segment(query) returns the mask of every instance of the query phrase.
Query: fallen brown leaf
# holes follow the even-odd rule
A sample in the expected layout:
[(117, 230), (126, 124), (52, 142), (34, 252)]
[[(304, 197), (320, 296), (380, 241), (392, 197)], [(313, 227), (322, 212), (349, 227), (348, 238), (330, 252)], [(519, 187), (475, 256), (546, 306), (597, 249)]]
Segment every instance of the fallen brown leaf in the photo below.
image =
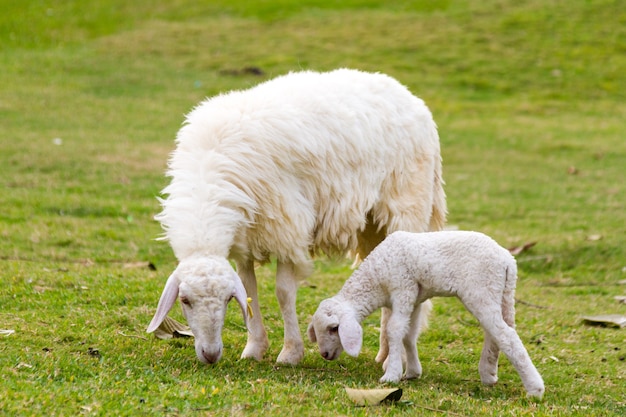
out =
[(509, 247), (509, 252), (514, 256), (516, 256), (532, 247), (536, 245), (538, 243), (535, 241), (533, 242), (528, 242), (522, 245), (510, 248)]
[(589, 324), (598, 325), (602, 325), (610, 327), (616, 327), (621, 328), (626, 326), (626, 316), (621, 315), (617, 314), (605, 314), (607, 315), (584, 316), (582, 318), (585, 323)]
[(346, 387), (345, 389), (348, 396), (352, 401), (361, 406), (370, 405), (378, 405), (386, 401), (393, 402), (399, 401), (402, 395), (402, 388), (378, 389), (354, 389)]
[(626, 304), (626, 296), (615, 296), (614, 299), (620, 303), (625, 304)]
[(191, 331), (189, 327), (169, 317), (166, 317), (158, 328), (154, 331), (154, 335), (160, 339), (168, 339), (180, 337), (193, 337), (193, 333)]
[(141, 261), (142, 262), (135, 262), (125, 263), (123, 264), (123, 268), (128, 269), (136, 269), (147, 268), (151, 270), (156, 270), (156, 267), (152, 262), (146, 261), (145, 262)]

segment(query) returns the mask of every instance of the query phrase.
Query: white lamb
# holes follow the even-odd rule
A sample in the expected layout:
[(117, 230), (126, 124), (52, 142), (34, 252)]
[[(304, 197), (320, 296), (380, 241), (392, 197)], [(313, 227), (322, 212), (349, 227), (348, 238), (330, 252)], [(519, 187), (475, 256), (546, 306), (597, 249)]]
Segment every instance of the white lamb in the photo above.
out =
[[(227, 303), (233, 297), (239, 302), (248, 326), (248, 342), (241, 356), (261, 360), (269, 344), (259, 308), (254, 263), (277, 259), (276, 292), (284, 322), (284, 345), (277, 362), (296, 364), (303, 358), (304, 347), (296, 313), (297, 282), (311, 273), (311, 253), (352, 254), (363, 258), (389, 233), (398, 230), (421, 232), (441, 229), (445, 221), (446, 206), (441, 169), (440, 147), (436, 126), (426, 105), (395, 80), (385, 75), (343, 69), (325, 73), (306, 71), (284, 75), (247, 90), (227, 93), (204, 101), (189, 114), (177, 137), (177, 146), (169, 162), (170, 185), (164, 189), (163, 211), (157, 216), (180, 263), (168, 279), (148, 331), (155, 331), (180, 295), (184, 313), (195, 337), (196, 354), (201, 361), (213, 364), (222, 356), (221, 334)], [(251, 297), (252, 316), (246, 316), (246, 296)], [(235, 260), (237, 273), (231, 267), (227, 259)]]
[(385, 372), (380, 382), (398, 382), (403, 375), (402, 351), (406, 351), (405, 379), (421, 377), (422, 371), (416, 347), (421, 311), (426, 300), (436, 296), (456, 296), (478, 320), (484, 331), (485, 338), (479, 365), (480, 380), (487, 385), (496, 384), (499, 350), (503, 351), (519, 374), (529, 396), (541, 398), (544, 392), (544, 383), (515, 330), (514, 296), (517, 274), (516, 262), (511, 254), (486, 235), (476, 232), (449, 231), (445, 232), (420, 233), (396, 232), (388, 236), (364, 261), (346, 282), (338, 294), (321, 302), (308, 329), (309, 338), (313, 342), (317, 341), (321, 355), (328, 360), (335, 360), (344, 349), (349, 355), (358, 356), (362, 343), (362, 329), (360, 324), (363, 319), (382, 306), (390, 307), (391, 313), (386, 329), (389, 345), (389, 355), (383, 367)]

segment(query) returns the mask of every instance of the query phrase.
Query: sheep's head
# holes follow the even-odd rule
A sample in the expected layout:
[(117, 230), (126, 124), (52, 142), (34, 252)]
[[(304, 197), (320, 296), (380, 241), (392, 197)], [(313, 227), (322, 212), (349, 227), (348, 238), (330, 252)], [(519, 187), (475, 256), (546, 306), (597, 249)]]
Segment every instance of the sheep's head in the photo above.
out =
[(240, 279), (226, 259), (220, 258), (196, 258), (182, 261), (176, 269), (168, 279), (158, 304), (156, 313), (146, 331), (151, 332), (157, 329), (175, 303), (176, 298), (180, 298), (183, 313), (188, 322), (195, 339), (195, 349), (198, 359), (205, 363), (215, 363), (221, 358), (223, 345), (221, 335), (226, 313), (227, 304), (232, 298), (236, 299), (240, 306), (247, 325), (247, 296)]
[(321, 302), (313, 317), (308, 329), (308, 335), (311, 342), (317, 342), (321, 356), (327, 360), (336, 360), (344, 349), (350, 356), (358, 356), (362, 343), (362, 328), (357, 320), (353, 309), (347, 305), (345, 300), (334, 298), (330, 298)]

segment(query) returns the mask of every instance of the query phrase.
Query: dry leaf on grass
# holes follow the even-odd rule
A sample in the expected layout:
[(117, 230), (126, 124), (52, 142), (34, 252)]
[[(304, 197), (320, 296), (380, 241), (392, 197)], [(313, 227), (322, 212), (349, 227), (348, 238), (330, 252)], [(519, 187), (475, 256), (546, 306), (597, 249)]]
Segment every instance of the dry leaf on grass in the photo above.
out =
[(166, 317), (158, 328), (154, 331), (154, 335), (160, 339), (168, 339), (182, 337), (193, 337), (193, 333), (191, 331), (189, 327), (169, 317)]
[(626, 296), (615, 296), (614, 299), (620, 303), (625, 304), (626, 304)]
[(139, 262), (134, 262), (124, 263), (123, 266), (124, 269), (139, 269), (146, 268), (151, 270), (154, 271), (156, 270), (156, 266), (151, 262), (147, 261), (141, 261)]
[(533, 242), (528, 242), (522, 245), (510, 248), (509, 247), (509, 252), (514, 256), (516, 256), (532, 247), (536, 245), (538, 243), (535, 241)]
[(616, 327), (621, 328), (626, 326), (626, 317), (618, 314), (605, 314), (607, 315), (584, 316), (582, 318), (583, 321), (588, 324), (599, 325), (610, 327)]
[(372, 405), (378, 405), (384, 402), (395, 402), (399, 401), (402, 395), (402, 388), (378, 389), (354, 389), (346, 387), (345, 389), (348, 396), (352, 401), (361, 406)]

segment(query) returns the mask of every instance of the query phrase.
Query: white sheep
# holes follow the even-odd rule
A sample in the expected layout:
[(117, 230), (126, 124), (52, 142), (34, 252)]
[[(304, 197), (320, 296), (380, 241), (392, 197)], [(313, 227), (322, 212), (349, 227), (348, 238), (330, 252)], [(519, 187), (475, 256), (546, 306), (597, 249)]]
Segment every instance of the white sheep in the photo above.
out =
[[(157, 216), (180, 263), (168, 279), (147, 332), (155, 331), (180, 295), (184, 313), (195, 337), (196, 354), (201, 361), (214, 364), (222, 355), (221, 333), (227, 303), (233, 296), (239, 303), (247, 322), (248, 341), (241, 356), (261, 360), (269, 344), (259, 308), (254, 263), (277, 258), (276, 291), (284, 322), (284, 345), (277, 362), (297, 364), (305, 353), (296, 312), (297, 282), (308, 275), (312, 268), (311, 253), (352, 254), (363, 258), (389, 233), (398, 230), (421, 232), (441, 229), (445, 221), (446, 209), (438, 134), (430, 112), (424, 103), (390, 76), (343, 69), (326, 73), (304, 71), (281, 76), (250, 89), (223, 94), (204, 101), (189, 114), (177, 137), (177, 147), (170, 158), (168, 174), (172, 182), (162, 191), (169, 196), (162, 201), (163, 211)], [(246, 296), (251, 297), (252, 316), (246, 316)], [(235, 260), (237, 274), (230, 266), (227, 259)]]
[(544, 392), (543, 380), (533, 364), (515, 329), (515, 302), (514, 297), (517, 275), (516, 261), (511, 254), (486, 235), (477, 232), (446, 231), (427, 233), (394, 232), (375, 248), (346, 282), (338, 294), (321, 302), (308, 329), (309, 338), (313, 342), (317, 341), (321, 355), (328, 360), (335, 360), (344, 349), (350, 356), (358, 356), (362, 343), (362, 329), (360, 323), (374, 311), (383, 306), (390, 307), (391, 313), (386, 329), (389, 345), (389, 355), (383, 367), (385, 372), (380, 382), (398, 382), (403, 375), (402, 351), (406, 351), (405, 379), (421, 377), (422, 371), (416, 347), (421, 311), (426, 300), (438, 296), (456, 296), (478, 320), (484, 331), (485, 338), (479, 365), (480, 380), (487, 385), (496, 384), (499, 350), (504, 353), (518, 372), (529, 396), (541, 398)]

